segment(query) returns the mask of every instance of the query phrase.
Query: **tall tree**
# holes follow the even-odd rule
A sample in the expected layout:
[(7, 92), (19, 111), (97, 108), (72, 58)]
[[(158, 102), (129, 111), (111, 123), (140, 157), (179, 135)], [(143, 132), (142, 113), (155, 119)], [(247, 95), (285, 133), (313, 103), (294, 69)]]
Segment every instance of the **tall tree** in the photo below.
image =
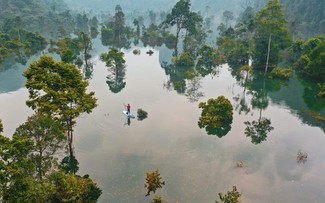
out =
[[(287, 22), (285, 18), (282, 10), (282, 6), (279, 0), (270, 0), (267, 6), (256, 14), (255, 23), (255, 34), (254, 39), (255, 45), (255, 49), (253, 53), (253, 57), (254, 67), (257, 69), (261, 69), (270, 67), (274, 67), (279, 61), (279, 51), (289, 47), (291, 42), (291, 38), (288, 31), (286, 27)], [(266, 62), (267, 66), (265, 67)]]
[(176, 4), (172, 9), (171, 13), (167, 14), (166, 20), (162, 23), (168, 26), (175, 26), (176, 24), (176, 32), (175, 51), (175, 55), (178, 55), (177, 47), (181, 30), (184, 29), (187, 31), (194, 31), (196, 26), (194, 25), (197, 23), (201, 23), (202, 25), (202, 17), (195, 13), (190, 11), (190, 7), (191, 5), (189, 0), (179, 0)]
[(15, 136), (11, 139), (0, 134), (0, 198), (1, 202), (27, 202), (22, 200), (27, 198), (24, 193), (28, 188), (30, 181), (30, 175), (35, 173), (34, 166), (32, 162), (28, 157), (28, 155), (33, 148), (33, 143), (26, 137)]
[(36, 168), (36, 177), (41, 181), (48, 171), (54, 167), (56, 162), (54, 154), (59, 150), (62, 149), (65, 143), (66, 139), (62, 125), (57, 121), (48, 116), (39, 114), (35, 114), (27, 119), (27, 121), (16, 129), (15, 135), (17, 136), (28, 137), (34, 144), (34, 149), (31, 151), (30, 156), (34, 163)]
[(87, 93), (88, 82), (84, 80), (80, 71), (76, 66), (62, 62), (55, 62), (53, 58), (49, 56), (43, 55), (39, 60), (32, 63), (24, 73), (24, 75), (27, 79), (26, 83), (26, 87), (29, 91), (29, 98), (26, 103), (29, 107), (38, 112), (52, 116), (60, 121), (67, 131), (69, 151), (71, 156), (73, 156), (73, 151), (72, 147), (73, 139), (73, 127), (75, 124), (75, 119), (83, 113), (90, 113), (96, 106), (96, 99), (94, 96), (94, 92)]

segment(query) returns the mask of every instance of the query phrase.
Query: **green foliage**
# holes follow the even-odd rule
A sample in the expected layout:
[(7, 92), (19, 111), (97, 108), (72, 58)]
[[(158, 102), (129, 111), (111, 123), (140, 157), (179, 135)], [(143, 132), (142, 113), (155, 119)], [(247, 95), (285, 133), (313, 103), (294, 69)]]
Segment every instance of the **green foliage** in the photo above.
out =
[(184, 29), (191, 34), (194, 35), (199, 31), (202, 26), (203, 19), (202, 18), (199, 14), (190, 11), (190, 8), (191, 4), (189, 0), (179, 0), (172, 9), (171, 13), (167, 14), (166, 19), (163, 23), (166, 26), (176, 26), (176, 41), (174, 46), (176, 57), (177, 55), (177, 48), (179, 37), (180, 32), (183, 28)]
[(152, 202), (149, 203), (163, 203), (164, 202), (161, 196), (157, 195), (155, 195), (152, 201)]
[[(95, 203), (102, 192), (95, 182), (92, 181), (87, 175), (83, 177), (72, 174), (66, 174), (61, 171), (58, 171), (56, 167), (46, 167), (46, 156), (57, 156), (56, 152), (60, 144), (60, 136), (64, 137), (61, 129), (59, 123), (44, 115), (35, 115), (28, 118), (27, 122), (17, 128), (16, 132), (11, 139), (7, 137), (0, 135), (0, 196), (1, 202), (18, 202), (22, 203), (39, 202), (46, 202), (53, 203), (57, 202), (86, 203)], [(42, 173), (47, 175), (40, 179), (35, 179), (35, 173), (39, 173), (39, 168), (38, 164), (41, 164)], [(43, 150), (44, 154), (42, 163), (35, 162), (40, 155), (38, 150)], [(56, 163), (56, 159), (52, 159), (53, 163)]]
[(62, 149), (65, 143), (66, 139), (65, 132), (63, 128), (59, 122), (54, 120), (49, 116), (38, 114), (28, 117), (27, 121), (16, 129), (15, 134), (17, 136), (28, 137), (34, 144), (34, 149), (30, 152), (31, 160), (35, 163), (37, 173), (36, 177), (41, 180), (46, 174), (48, 172), (55, 167), (56, 161), (54, 155), (58, 150)]
[(236, 186), (233, 186), (233, 187), (232, 191), (227, 191), (227, 194), (218, 193), (220, 200), (220, 201), (217, 200), (214, 202), (219, 203), (239, 203), (240, 201), (241, 194), (238, 192)]
[(60, 62), (55, 62), (53, 58), (49, 56), (44, 55), (37, 61), (31, 63), (28, 69), (24, 72), (24, 76), (27, 78), (26, 87), (29, 91), (29, 100), (25, 103), (33, 109), (43, 113), (58, 117), (63, 124), (66, 124), (67, 120), (77, 118), (82, 112), (90, 113), (96, 106), (96, 98), (94, 98), (94, 92), (86, 93), (86, 89), (88, 85), (88, 82), (84, 80), (78, 68), (73, 65)]
[(152, 24), (147, 28), (143, 27), (143, 36), (141, 37), (142, 43), (143, 41), (144, 46), (149, 45), (152, 47), (159, 46), (161, 46), (163, 42), (163, 38), (159, 30), (159, 27), (153, 24)]
[(82, 177), (72, 174), (66, 174), (62, 172), (58, 172), (53, 174), (50, 178), (52, 184), (56, 186), (55, 188), (55, 192), (50, 198), (52, 202), (56, 202), (79, 203), (95, 203), (103, 191), (98, 187), (96, 183), (86, 176)]
[(282, 68), (276, 67), (272, 69), (271, 73), (271, 77), (274, 78), (285, 79), (289, 79), (292, 75), (293, 72), (292, 69), (288, 68)]
[(195, 62), (192, 56), (187, 52), (183, 52), (180, 56), (175, 58), (175, 65), (179, 67), (189, 68), (194, 67), (195, 63)]
[(269, 61), (269, 66), (272, 67), (276, 66), (279, 61), (279, 54), (280, 50), (286, 49), (290, 46), (291, 40), (286, 24), (287, 23), (282, 10), (282, 6), (279, 0), (270, 0), (267, 6), (256, 14), (255, 23), (255, 33), (254, 37), (255, 47), (253, 54), (253, 60), (255, 69), (264, 69), (267, 60), (268, 48), (268, 44), (270, 38), (271, 40), (270, 52)]
[(325, 98), (325, 83), (321, 84), (318, 84), (318, 85), (320, 89), (319, 93), (317, 95), (318, 97)]
[(214, 69), (215, 71), (216, 66), (220, 65), (225, 62), (224, 59), (221, 54), (220, 54), (213, 48), (207, 45), (203, 45), (198, 51), (198, 55), (196, 68), (198, 71), (203, 77), (209, 74), (213, 73)]
[(138, 120), (142, 120), (146, 118), (147, 118), (148, 114), (147, 112), (140, 108), (137, 110), (137, 116)]
[(25, 191), (32, 185), (31, 182), (34, 179), (30, 177), (33, 175), (35, 170), (34, 166), (32, 162), (28, 157), (28, 156), (33, 148), (33, 142), (31, 142), (29, 138), (25, 137), (17, 136), (13, 136), (12, 140), (2, 135), (0, 135), (0, 185), (0, 195), (1, 199), (5, 202), (29, 202), (25, 201), (27, 197)]
[(44, 37), (43, 37), (36, 33), (33, 33), (23, 29), (19, 29), (13, 28), (6, 33), (2, 33), (0, 29), (0, 63), (4, 61), (4, 59), (14, 55), (18, 63), (19, 62), (25, 62), (25, 60), (20, 60), (24, 57), (29, 57), (34, 54), (46, 48), (47, 43)]
[(146, 174), (146, 179), (145, 188), (148, 190), (146, 196), (149, 196), (151, 191), (152, 192), (155, 193), (157, 189), (162, 188), (162, 185), (165, 185), (165, 181), (162, 181), (162, 178), (158, 170), (154, 171), (148, 172)]
[(248, 72), (246, 73), (251, 73), (252, 72), (254, 68), (253, 67), (248, 65), (245, 65), (241, 67), (240, 70), (241, 71)]
[(125, 64), (124, 55), (124, 53), (119, 51), (116, 49), (112, 49), (107, 53), (103, 53), (100, 55), (100, 59), (104, 62), (105, 62), (107, 67), (113, 67), (119, 69), (120, 69), (124, 68)]
[(301, 56), (293, 65), (294, 68), (301, 71), (305, 69), (304, 68), (308, 65), (310, 61), (309, 57), (305, 54)]
[(320, 80), (324, 81), (325, 79), (325, 37), (323, 36), (319, 36), (310, 39), (302, 44), (297, 45), (300, 49), (300, 54), (301, 54), (297, 61), (294, 64), (294, 68), (302, 72), (306, 75), (314, 79)]
[(101, 36), (102, 44), (105, 46), (111, 46), (118, 49), (123, 48), (129, 48), (130, 44), (129, 40), (133, 33), (131, 28), (125, 25), (125, 15), (122, 10), (122, 7), (119, 5), (117, 5), (115, 11), (115, 15), (107, 21), (104, 22), (102, 27), (101, 30)]
[(26, 83), (26, 87), (29, 92), (29, 98), (26, 102), (26, 104), (38, 113), (45, 114), (58, 119), (65, 128), (68, 134), (68, 141), (70, 154), (72, 154), (73, 127), (75, 123), (75, 119), (82, 113), (89, 113), (97, 106), (96, 101), (97, 100), (94, 96), (94, 92), (87, 93), (88, 82), (84, 80), (80, 71), (76, 66), (62, 62), (55, 62), (53, 58), (49, 56), (43, 55), (39, 60), (32, 63), (30, 65), (24, 73), (24, 76), (27, 78)]
[(216, 99), (210, 99), (206, 102), (200, 102), (198, 107), (203, 109), (202, 110), (201, 116), (198, 123), (200, 128), (208, 126), (217, 128), (225, 124), (230, 123), (232, 122), (233, 116), (233, 109), (232, 105), (228, 99), (227, 100), (224, 96), (220, 96)]

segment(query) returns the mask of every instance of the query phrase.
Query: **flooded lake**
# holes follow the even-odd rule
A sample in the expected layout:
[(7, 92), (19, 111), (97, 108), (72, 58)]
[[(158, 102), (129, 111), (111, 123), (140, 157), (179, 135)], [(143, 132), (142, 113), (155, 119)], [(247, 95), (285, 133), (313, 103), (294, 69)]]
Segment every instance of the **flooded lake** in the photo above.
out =
[[(234, 185), (242, 195), (242, 202), (322, 202), (325, 198), (325, 157), (325, 143), (324, 122), (313, 121), (305, 111), (315, 111), (324, 115), (324, 106), (314, 104), (313, 99), (308, 97), (308, 88), (302, 85), (296, 75), (286, 84), (275, 90), (264, 91), (264, 107), (258, 108), (251, 103), (259, 89), (268, 89), (269, 80), (260, 83), (260, 87), (248, 91), (233, 77), (228, 65), (222, 65), (217, 75), (213, 76), (209, 75), (196, 81), (200, 97), (193, 101), (188, 94), (180, 94), (173, 90), (165, 87), (169, 79), (160, 63), (170, 56), (170, 52), (165, 48), (153, 49), (154, 53), (150, 56), (146, 53), (150, 48), (139, 48), (142, 54), (136, 55), (130, 50), (124, 50), (126, 63), (125, 87), (117, 93), (112, 93), (106, 83), (108, 71), (104, 63), (99, 60), (99, 54), (109, 49), (101, 47), (97, 49), (97, 55), (93, 54), (94, 70), (93, 75), (89, 82), (89, 91), (95, 91), (99, 106), (90, 114), (79, 117), (75, 129), (75, 153), (80, 165), (79, 175), (89, 174), (92, 179), (98, 183), (103, 192), (98, 202), (126, 203), (151, 202), (151, 197), (145, 197), (146, 191), (144, 187), (146, 172), (158, 169), (166, 184), (156, 192), (167, 202), (192, 203), (203, 203), (214, 202), (218, 197), (218, 193), (229, 191)], [(28, 97), (28, 91), (23, 87), (24, 79), (21, 75), (26, 67), (19, 66), (1, 73), (0, 113), (4, 126), (4, 134), (11, 136), (17, 127), (25, 121), (28, 115), (34, 113), (24, 104)], [(211, 135), (197, 125), (201, 112), (197, 104), (222, 95), (229, 99), (234, 108), (233, 120), (230, 131), (224, 136)], [(257, 120), (262, 117), (269, 119), (273, 128), (264, 139), (252, 142), (252, 138), (246, 136), (244, 122)], [(126, 117), (122, 112), (128, 102), (132, 106), (131, 110), (135, 115), (140, 107), (148, 113), (148, 118), (143, 120), (131, 119), (129, 125)], [(297, 163), (297, 154), (299, 150), (309, 154), (306, 163)], [(243, 96), (249, 110), (241, 111)]]

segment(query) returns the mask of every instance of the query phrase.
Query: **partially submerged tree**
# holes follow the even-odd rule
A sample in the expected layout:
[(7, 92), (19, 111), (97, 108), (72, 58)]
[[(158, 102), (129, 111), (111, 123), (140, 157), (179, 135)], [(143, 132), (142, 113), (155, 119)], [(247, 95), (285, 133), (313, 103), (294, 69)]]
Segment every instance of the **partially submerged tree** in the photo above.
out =
[(151, 191), (152, 192), (155, 193), (157, 189), (162, 188), (162, 185), (165, 185), (165, 181), (162, 181), (162, 178), (158, 170), (154, 171), (146, 173), (146, 182), (145, 187), (148, 190), (146, 196), (149, 196)]
[(178, 53), (177, 48), (180, 34), (181, 30), (185, 29), (187, 31), (185, 32), (190, 32), (194, 33), (197, 29), (197, 24), (201, 24), (202, 25), (203, 20), (201, 16), (195, 12), (191, 12), (190, 9), (191, 3), (190, 5), (190, 0), (179, 0), (176, 4), (172, 9), (171, 13), (167, 14), (166, 20), (163, 23), (168, 26), (176, 26), (176, 39), (174, 47), (175, 51), (175, 54), (177, 57)]
[(26, 87), (29, 92), (29, 98), (26, 102), (27, 105), (37, 112), (51, 116), (59, 120), (67, 132), (69, 150), (72, 157), (73, 151), (72, 145), (73, 141), (73, 128), (75, 124), (75, 119), (83, 113), (89, 113), (97, 106), (96, 101), (97, 100), (94, 96), (94, 92), (87, 93), (88, 82), (84, 80), (80, 71), (76, 66), (62, 62), (55, 62), (53, 58), (49, 56), (44, 55), (37, 61), (31, 63), (28, 69), (24, 72), (24, 76), (27, 78)]
[(284, 15), (282, 10), (282, 6), (279, 0), (269, 0), (267, 7), (263, 9), (256, 14), (255, 23), (255, 33), (254, 37), (255, 45), (255, 49), (253, 55), (254, 68), (259, 69), (263, 69), (267, 71), (269, 67), (274, 67), (279, 61), (279, 54), (280, 50), (286, 49), (290, 46), (291, 40), (288, 29), (286, 27), (287, 22)]
[(217, 203), (239, 203), (240, 201), (241, 194), (238, 192), (236, 186), (233, 186), (233, 187), (232, 191), (227, 191), (227, 193), (226, 194), (218, 193), (220, 200), (221, 201), (214, 201)]
[(221, 137), (227, 134), (231, 128), (230, 126), (232, 122), (233, 118), (233, 109), (232, 105), (228, 99), (223, 96), (220, 96), (216, 99), (210, 98), (207, 102), (203, 102), (199, 103), (199, 108), (202, 108), (202, 112), (198, 122), (199, 127), (201, 128), (205, 128), (209, 135), (210, 134), (215, 134)]

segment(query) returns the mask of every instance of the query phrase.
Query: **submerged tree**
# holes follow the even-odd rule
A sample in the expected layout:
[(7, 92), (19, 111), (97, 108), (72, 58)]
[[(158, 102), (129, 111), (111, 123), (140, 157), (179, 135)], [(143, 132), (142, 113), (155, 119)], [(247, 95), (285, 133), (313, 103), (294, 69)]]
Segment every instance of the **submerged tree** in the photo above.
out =
[(29, 91), (29, 98), (25, 104), (37, 112), (51, 116), (59, 120), (67, 132), (69, 150), (72, 157), (73, 153), (72, 145), (73, 141), (73, 127), (76, 123), (75, 119), (83, 113), (90, 113), (96, 106), (96, 99), (94, 96), (94, 92), (87, 93), (88, 82), (84, 80), (80, 71), (76, 66), (62, 62), (55, 62), (52, 57), (43, 55), (38, 61), (31, 63), (28, 69), (24, 72), (24, 76), (27, 78), (26, 87)]
[(199, 72), (202, 77), (204, 77), (209, 74), (216, 75), (217, 73), (216, 69), (217, 67), (216, 66), (220, 65), (225, 62), (225, 61), (224, 57), (213, 48), (207, 45), (203, 45), (198, 51), (198, 57), (196, 66), (196, 70)]
[(129, 38), (130, 40), (130, 35), (133, 34), (131, 28), (125, 25), (125, 15), (122, 10), (122, 7), (118, 4), (115, 8), (115, 14), (112, 19), (111, 19), (107, 22), (103, 22), (103, 26), (101, 29), (101, 36), (102, 44), (106, 46), (110, 45), (114, 48), (119, 49), (123, 47), (129, 47), (130, 45)]
[(176, 24), (176, 39), (174, 47), (175, 51), (175, 55), (177, 56), (178, 54), (177, 48), (180, 34), (181, 30), (184, 29), (188, 32), (194, 33), (197, 29), (197, 24), (202, 24), (202, 18), (199, 14), (190, 11), (190, 0), (179, 0), (176, 4), (172, 9), (171, 13), (167, 14), (166, 20), (163, 23), (168, 26), (175, 26)]
[(220, 200), (221, 201), (214, 201), (217, 203), (239, 203), (240, 201), (241, 194), (238, 192), (236, 186), (233, 186), (233, 187), (232, 191), (227, 191), (227, 194), (218, 193)]
[(279, 61), (279, 51), (289, 47), (291, 42), (291, 38), (288, 31), (286, 27), (286, 20), (283, 13), (281, 3), (277, 0), (269, 0), (267, 7), (263, 9), (256, 14), (255, 23), (255, 33), (254, 37), (255, 45), (256, 46), (253, 55), (254, 68), (261, 69), (265, 67), (265, 71), (267, 71), (268, 67), (274, 67)]
[(117, 49), (113, 49), (106, 53), (101, 54), (100, 58), (104, 63), (105, 61), (107, 68), (108, 66), (109, 75), (107, 76), (107, 80), (106, 82), (113, 93), (117, 93), (121, 91), (125, 86), (127, 82), (124, 82), (125, 72), (125, 66), (124, 53), (117, 50)]
[(224, 96), (220, 96), (216, 99), (210, 99), (206, 102), (203, 102), (199, 103), (199, 108), (202, 108), (202, 112), (198, 122), (199, 127), (201, 128), (205, 128), (208, 133), (209, 134), (213, 134), (219, 136), (217, 137), (221, 137), (225, 135), (230, 131), (233, 118), (233, 109), (232, 105), (228, 99), (227, 100)]
[(149, 196), (151, 191), (152, 192), (155, 193), (157, 189), (162, 188), (162, 185), (165, 185), (165, 181), (162, 181), (162, 178), (158, 170), (154, 171), (146, 173), (146, 182), (145, 187), (148, 190), (146, 196)]

